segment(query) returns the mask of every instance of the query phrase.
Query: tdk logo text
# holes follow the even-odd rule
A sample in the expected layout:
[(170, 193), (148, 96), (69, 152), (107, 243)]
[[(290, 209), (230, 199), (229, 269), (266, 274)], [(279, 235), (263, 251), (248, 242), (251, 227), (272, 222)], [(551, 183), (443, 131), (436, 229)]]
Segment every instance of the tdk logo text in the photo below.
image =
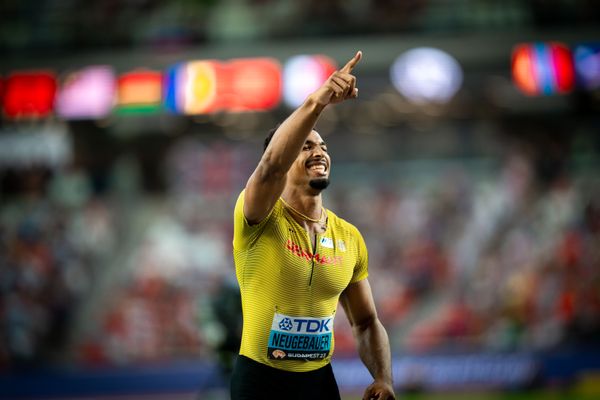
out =
[(302, 316), (290, 316), (283, 314), (275, 313), (271, 328), (272, 331), (285, 332), (289, 334), (305, 334), (314, 335), (331, 334), (334, 328), (333, 325), (334, 316), (322, 317), (318, 318)]
[(311, 333), (317, 333), (330, 332), (331, 330), (329, 325), (331, 321), (331, 318), (318, 320), (308, 319), (294, 318), (292, 327), (294, 332)]

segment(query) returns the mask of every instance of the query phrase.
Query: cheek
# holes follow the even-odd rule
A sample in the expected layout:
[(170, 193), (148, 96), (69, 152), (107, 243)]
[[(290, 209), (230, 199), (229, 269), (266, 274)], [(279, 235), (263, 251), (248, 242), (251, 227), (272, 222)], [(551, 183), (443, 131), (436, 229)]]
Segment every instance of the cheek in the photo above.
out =
[(306, 175), (306, 170), (305, 166), (303, 162), (296, 161), (292, 166), (290, 169), (290, 172), (295, 175), (298, 176), (302, 176)]

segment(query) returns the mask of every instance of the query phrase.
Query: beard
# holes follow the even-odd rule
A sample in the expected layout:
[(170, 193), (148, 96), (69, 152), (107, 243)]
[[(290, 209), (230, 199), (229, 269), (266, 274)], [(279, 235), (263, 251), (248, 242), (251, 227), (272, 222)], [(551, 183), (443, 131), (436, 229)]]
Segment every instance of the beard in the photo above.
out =
[(330, 182), (329, 178), (317, 178), (309, 181), (309, 186), (313, 189), (320, 191), (324, 190), (328, 187)]

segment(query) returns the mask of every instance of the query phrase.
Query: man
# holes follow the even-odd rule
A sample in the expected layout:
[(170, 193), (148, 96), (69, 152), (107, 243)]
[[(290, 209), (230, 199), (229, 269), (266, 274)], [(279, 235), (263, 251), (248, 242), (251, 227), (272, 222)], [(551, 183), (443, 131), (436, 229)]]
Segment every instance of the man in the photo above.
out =
[(362, 237), (356, 228), (323, 207), (321, 192), (328, 186), (331, 162), (325, 143), (313, 127), (326, 107), (358, 96), (355, 77), (350, 73), (363, 56), (358, 52), (342, 69), (337, 71), (277, 128), (272, 137), (268, 138), (263, 156), (239, 197), (235, 208), (233, 249), (237, 276), (240, 285), (244, 323), (240, 353), (232, 377), (231, 389), (232, 399), (339, 399), (340, 395), (330, 364), (333, 347), (333, 320), (339, 299), (351, 324), (361, 358), (375, 380), (365, 391), (364, 399), (394, 399), (391, 374), (391, 360), (388, 337), (377, 316), (367, 276), (367, 251)]

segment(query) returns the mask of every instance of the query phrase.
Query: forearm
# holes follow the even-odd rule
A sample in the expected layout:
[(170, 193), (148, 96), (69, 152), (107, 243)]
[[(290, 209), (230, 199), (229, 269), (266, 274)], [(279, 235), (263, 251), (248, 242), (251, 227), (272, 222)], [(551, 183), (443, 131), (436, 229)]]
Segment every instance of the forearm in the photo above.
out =
[(309, 96), (302, 105), (293, 112), (278, 128), (263, 156), (262, 163), (273, 171), (277, 171), (282, 173), (286, 173), (298, 155), (302, 148), (307, 137), (314, 127), (319, 117), (325, 106), (315, 101), (313, 97)]
[(266, 175), (273, 173), (277, 176), (287, 172), (300, 152), (307, 137), (314, 127), (321, 113), (326, 106), (344, 101), (358, 96), (358, 90), (355, 86), (356, 78), (351, 74), (352, 70), (362, 57), (360, 50), (343, 68), (335, 72), (314, 92), (309, 96), (302, 105), (298, 108), (282, 123), (273, 137), (259, 165), (259, 169)]
[(359, 356), (375, 380), (385, 382), (392, 386), (391, 355), (388, 336), (385, 329), (379, 320), (376, 318), (365, 326), (358, 326), (354, 327), (354, 332), (357, 342)]

